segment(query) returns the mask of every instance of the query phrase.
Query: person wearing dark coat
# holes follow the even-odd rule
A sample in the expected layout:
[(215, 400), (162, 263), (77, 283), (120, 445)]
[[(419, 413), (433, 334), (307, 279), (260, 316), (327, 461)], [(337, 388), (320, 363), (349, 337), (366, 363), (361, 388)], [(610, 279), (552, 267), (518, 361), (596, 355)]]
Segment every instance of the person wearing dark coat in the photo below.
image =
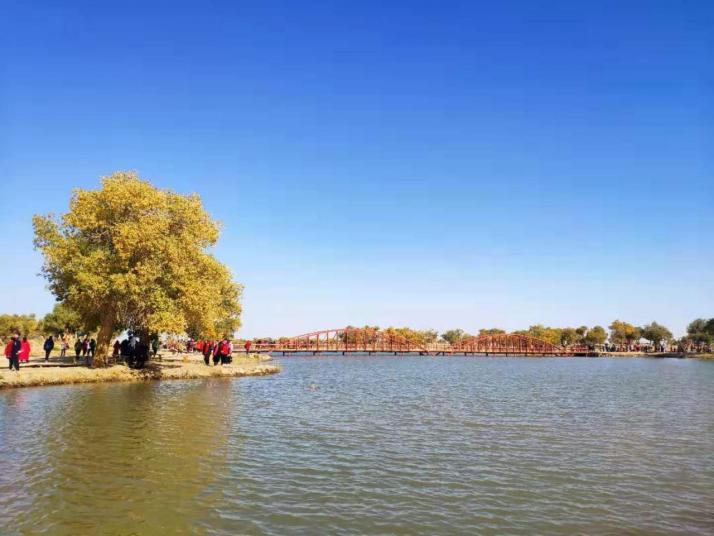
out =
[(22, 350), (22, 345), (21, 340), (19, 334), (14, 334), (11, 341), (12, 345), (9, 345), (9, 357), (10, 361), (9, 366), (10, 370), (19, 371), (19, 360), (20, 354)]
[(125, 338), (121, 341), (120, 346), (120, 353), (124, 361), (127, 365), (131, 365), (132, 360), (131, 357), (131, 349), (129, 344), (129, 340)]
[(136, 344), (135, 349), (135, 368), (139, 369), (144, 368), (144, 366), (149, 357), (149, 346), (143, 339), (139, 339)]
[(45, 362), (49, 362), (49, 357), (54, 347), (54, 342), (53, 337), (51, 334), (45, 341), (43, 347), (43, 348), (45, 352)]
[(133, 332), (129, 332), (128, 347), (128, 358), (127, 363), (129, 367), (133, 367), (137, 358), (138, 354), (138, 346), (140, 342), (140, 337)]

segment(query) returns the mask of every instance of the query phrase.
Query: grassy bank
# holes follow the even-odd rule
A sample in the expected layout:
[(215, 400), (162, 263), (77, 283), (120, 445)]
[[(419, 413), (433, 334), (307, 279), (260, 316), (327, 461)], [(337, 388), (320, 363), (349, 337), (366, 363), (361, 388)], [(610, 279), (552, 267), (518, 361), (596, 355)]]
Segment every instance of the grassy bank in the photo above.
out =
[(692, 357), (700, 359), (709, 360), (714, 360), (714, 353), (702, 353), (698, 354), (691, 354), (686, 357)]
[(194, 356), (178, 356), (172, 359), (166, 359), (160, 362), (150, 362), (144, 369), (138, 370), (131, 369), (124, 365), (116, 365), (99, 369), (94, 369), (81, 366), (73, 367), (47, 366), (21, 367), (20, 372), (12, 372), (5, 368), (0, 371), (0, 389), (7, 388), (86, 383), (121, 382), (136, 382), (156, 380), (212, 378), (222, 377), (261, 376), (280, 372), (280, 366), (267, 363), (264, 357), (252, 356), (235, 359), (231, 365), (221, 366), (206, 366), (203, 361)]

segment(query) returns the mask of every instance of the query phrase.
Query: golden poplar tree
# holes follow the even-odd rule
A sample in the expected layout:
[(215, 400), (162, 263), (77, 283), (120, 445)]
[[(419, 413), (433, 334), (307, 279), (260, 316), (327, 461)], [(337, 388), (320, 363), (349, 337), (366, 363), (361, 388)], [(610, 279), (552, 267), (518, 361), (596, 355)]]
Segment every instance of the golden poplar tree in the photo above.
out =
[(124, 329), (134, 329), (145, 335), (162, 332), (176, 333), (193, 332), (213, 337), (232, 333), (240, 324), (242, 286), (234, 282), (230, 270), (211, 254), (210, 249), (219, 239), (219, 226), (206, 212), (198, 195), (183, 195), (156, 187), (131, 172), (118, 172), (102, 179), (102, 187), (97, 190), (75, 189), (67, 213), (58, 218), (51, 216), (34, 216), (35, 245), (44, 255), (43, 273), (57, 299), (79, 314), (86, 330), (98, 329), (96, 366), (104, 366), (112, 335)]

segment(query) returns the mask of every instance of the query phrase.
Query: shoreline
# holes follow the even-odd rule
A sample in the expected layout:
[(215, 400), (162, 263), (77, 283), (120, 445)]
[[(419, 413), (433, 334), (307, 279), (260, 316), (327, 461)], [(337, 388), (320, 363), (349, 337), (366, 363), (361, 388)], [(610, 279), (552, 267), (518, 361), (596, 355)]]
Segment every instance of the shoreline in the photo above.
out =
[(134, 383), (152, 381), (217, 378), (231, 378), (251, 376), (264, 376), (278, 373), (281, 369), (279, 365), (265, 363), (271, 359), (264, 356), (253, 355), (246, 357), (235, 357), (232, 365), (216, 366), (206, 366), (201, 358), (187, 355), (181, 355), (176, 358), (159, 361), (151, 361), (142, 369), (131, 369), (123, 364), (94, 369), (84, 366), (34, 365), (21, 367), (19, 372), (13, 372), (4, 367), (0, 372), (0, 390), (27, 387), (97, 383)]

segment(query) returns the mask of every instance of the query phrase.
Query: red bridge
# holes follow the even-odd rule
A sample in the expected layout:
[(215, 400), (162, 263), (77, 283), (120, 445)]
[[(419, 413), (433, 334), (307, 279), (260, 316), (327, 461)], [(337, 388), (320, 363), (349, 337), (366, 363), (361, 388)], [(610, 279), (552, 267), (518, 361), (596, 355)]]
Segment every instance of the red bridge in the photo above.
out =
[(572, 346), (564, 347), (524, 335), (508, 334), (489, 335), (465, 338), (457, 343), (413, 341), (388, 330), (383, 331), (366, 328), (342, 328), (313, 332), (269, 343), (255, 342), (250, 350), (260, 353), (278, 353), (285, 355), (300, 353), (310, 353), (314, 355), (325, 353), (363, 353), (370, 354), (379, 353), (433, 355), (514, 355), (561, 356), (592, 355), (596, 353), (583, 346)]

